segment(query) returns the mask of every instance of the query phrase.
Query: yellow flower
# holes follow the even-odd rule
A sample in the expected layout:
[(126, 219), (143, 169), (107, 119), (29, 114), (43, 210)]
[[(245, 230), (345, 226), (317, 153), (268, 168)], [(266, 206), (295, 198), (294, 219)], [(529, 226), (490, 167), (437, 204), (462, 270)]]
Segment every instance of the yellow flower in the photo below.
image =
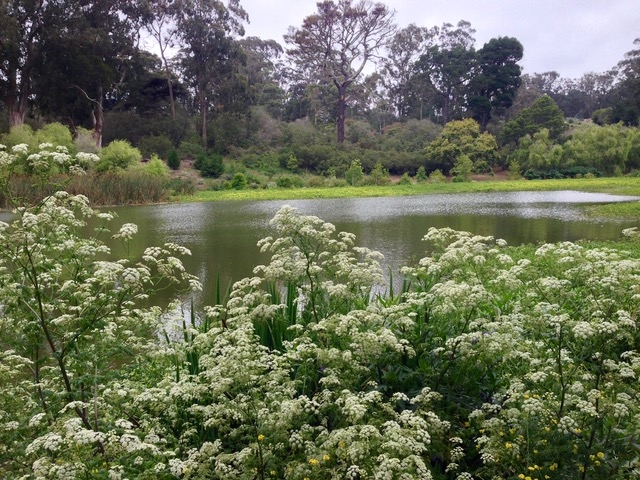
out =
[(599, 459), (604, 459), (605, 455), (603, 452), (599, 452), (598, 451), (597, 456)]
[(262, 442), (265, 438), (266, 437), (262, 434), (259, 434), (257, 438), (259, 442)]
[(525, 475), (521, 473), (521, 474), (518, 475), (518, 478), (522, 480), (526, 479), (525, 478)]
[(322, 458), (324, 462), (325, 461), (326, 462), (330, 460), (330, 456), (326, 454), (324, 454)]
[(317, 466), (319, 463), (319, 461), (317, 459), (313, 458), (311, 459), (310, 459), (308, 463), (313, 466)]
[(513, 446), (513, 444), (509, 442), (507, 442), (506, 441), (505, 446), (507, 449), (511, 449)]

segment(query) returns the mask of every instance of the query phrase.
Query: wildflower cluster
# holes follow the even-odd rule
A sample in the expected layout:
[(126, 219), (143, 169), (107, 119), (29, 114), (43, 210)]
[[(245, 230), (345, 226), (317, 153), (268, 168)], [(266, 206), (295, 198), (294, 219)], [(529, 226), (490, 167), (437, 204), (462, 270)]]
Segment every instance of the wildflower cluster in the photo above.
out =
[[(380, 254), (357, 246), (353, 235), (336, 232), (334, 226), (285, 206), (272, 220), (276, 235), (259, 242), (271, 261), (254, 269), (254, 276), (235, 283), (226, 303), (190, 311), (191, 323), (178, 308), (172, 316), (139, 305), (164, 279), (198, 288), (197, 280), (184, 272), (178, 256), (189, 253), (177, 245), (147, 248), (139, 262), (106, 260), (107, 249), (101, 242), (76, 235), (88, 215), (102, 215), (87, 208), (86, 199), (59, 193), (35, 209), (17, 210), (18, 221), (0, 226), (3, 248), (0, 269), (0, 340), (0, 475), (46, 478), (323, 479), (570, 479), (639, 478), (638, 443), (640, 356), (637, 350), (640, 301), (640, 260), (629, 252), (570, 243), (512, 248), (502, 240), (445, 229), (431, 229), (425, 237), (430, 254), (402, 271), (406, 279), (402, 293), (381, 295)], [(113, 237), (126, 243), (138, 233), (135, 225), (125, 224)]]

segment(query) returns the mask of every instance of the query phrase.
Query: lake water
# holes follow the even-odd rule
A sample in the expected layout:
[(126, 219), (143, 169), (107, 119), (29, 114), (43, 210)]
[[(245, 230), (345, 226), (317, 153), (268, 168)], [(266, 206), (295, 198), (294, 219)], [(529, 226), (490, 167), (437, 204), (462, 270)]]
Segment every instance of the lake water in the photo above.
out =
[(287, 204), (297, 208), (303, 214), (314, 215), (337, 226), (337, 230), (355, 233), (357, 244), (382, 252), (385, 257), (385, 270), (397, 271), (400, 267), (414, 262), (425, 255), (425, 245), (421, 240), (430, 227), (447, 227), (505, 239), (510, 244), (535, 243), (585, 239), (618, 239), (623, 229), (640, 225), (640, 221), (615, 221), (588, 217), (580, 207), (586, 204), (638, 201), (639, 197), (628, 197), (570, 191), (552, 192), (501, 192), (400, 197), (270, 201), (239, 201), (124, 207), (112, 208), (118, 215), (116, 225), (131, 221), (139, 226), (139, 234), (133, 244), (134, 251), (140, 253), (148, 246), (172, 242), (183, 245), (191, 250), (192, 256), (183, 260), (188, 271), (198, 276), (204, 283), (204, 299), (213, 297), (216, 279), (220, 278), (223, 286), (252, 274), (253, 267), (268, 262), (268, 257), (255, 246), (260, 239), (271, 234), (269, 221), (282, 205)]

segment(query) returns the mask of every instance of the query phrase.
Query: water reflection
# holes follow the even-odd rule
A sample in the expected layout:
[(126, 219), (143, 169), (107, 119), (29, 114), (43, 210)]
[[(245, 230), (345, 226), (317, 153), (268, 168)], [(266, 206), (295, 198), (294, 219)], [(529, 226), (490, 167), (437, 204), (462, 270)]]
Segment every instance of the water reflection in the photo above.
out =
[[(113, 225), (114, 231), (123, 223), (130, 222), (139, 225), (139, 234), (130, 246), (132, 255), (140, 255), (146, 247), (172, 242), (184, 245), (192, 251), (193, 256), (184, 260), (186, 268), (202, 280), (205, 288), (204, 299), (212, 298), (218, 277), (223, 286), (251, 274), (255, 266), (268, 261), (267, 255), (260, 253), (256, 245), (261, 238), (270, 234), (269, 221), (283, 204), (290, 204), (304, 214), (317, 216), (336, 225), (337, 230), (355, 233), (358, 244), (382, 252), (385, 257), (384, 268), (396, 271), (399, 267), (413, 263), (425, 254), (425, 245), (421, 240), (430, 227), (446, 227), (504, 239), (512, 245), (585, 239), (618, 239), (623, 229), (640, 225), (639, 221), (619, 221), (587, 217), (580, 206), (586, 204), (638, 201), (639, 197), (629, 197), (571, 191), (552, 192), (497, 192), (404, 197), (245, 202), (240, 201), (125, 207), (109, 209), (119, 214)], [(106, 236), (115, 255), (125, 254), (121, 247)], [(0, 214), (0, 220), (10, 221), (10, 214)]]
[(554, 192), (506, 192), (405, 197), (246, 202), (238, 201), (115, 208), (119, 223), (130, 222), (138, 224), (140, 233), (134, 247), (141, 252), (146, 246), (174, 242), (188, 247), (194, 255), (184, 262), (189, 271), (199, 276), (205, 284), (205, 297), (212, 298), (217, 277), (223, 285), (250, 275), (255, 266), (268, 261), (267, 256), (260, 253), (256, 245), (259, 239), (271, 234), (268, 223), (282, 205), (290, 204), (304, 214), (317, 216), (336, 225), (336, 229), (355, 233), (358, 244), (379, 251), (385, 255), (385, 269), (397, 270), (401, 266), (412, 263), (426, 253), (421, 240), (430, 227), (447, 227), (505, 239), (511, 244), (571, 241), (582, 239), (617, 239), (624, 228), (638, 226), (638, 222), (621, 222), (587, 217), (579, 205), (639, 200), (638, 198), (567, 191)]

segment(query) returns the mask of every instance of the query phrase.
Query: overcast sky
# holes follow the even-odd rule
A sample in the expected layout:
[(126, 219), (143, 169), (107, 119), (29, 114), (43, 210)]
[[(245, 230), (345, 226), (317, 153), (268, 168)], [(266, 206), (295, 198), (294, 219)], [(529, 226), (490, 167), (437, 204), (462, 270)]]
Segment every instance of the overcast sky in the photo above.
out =
[[(481, 48), (483, 44), (492, 38), (503, 36), (516, 37), (524, 46), (524, 56), (521, 63), (524, 73), (539, 73), (556, 70), (563, 78), (579, 78), (585, 73), (593, 72), (600, 73), (610, 69), (623, 59), (625, 53), (635, 48), (633, 41), (640, 36), (640, 0), (387, 0), (382, 2), (395, 11), (396, 24), (401, 28), (413, 23), (421, 27), (441, 26), (445, 22), (455, 24), (461, 20), (469, 21), (475, 30), (476, 48)], [(289, 26), (299, 27), (305, 17), (316, 12), (316, 0), (241, 0), (241, 4), (248, 13), (250, 22), (246, 27), (246, 35), (275, 40), (284, 45), (283, 35), (287, 32)]]

